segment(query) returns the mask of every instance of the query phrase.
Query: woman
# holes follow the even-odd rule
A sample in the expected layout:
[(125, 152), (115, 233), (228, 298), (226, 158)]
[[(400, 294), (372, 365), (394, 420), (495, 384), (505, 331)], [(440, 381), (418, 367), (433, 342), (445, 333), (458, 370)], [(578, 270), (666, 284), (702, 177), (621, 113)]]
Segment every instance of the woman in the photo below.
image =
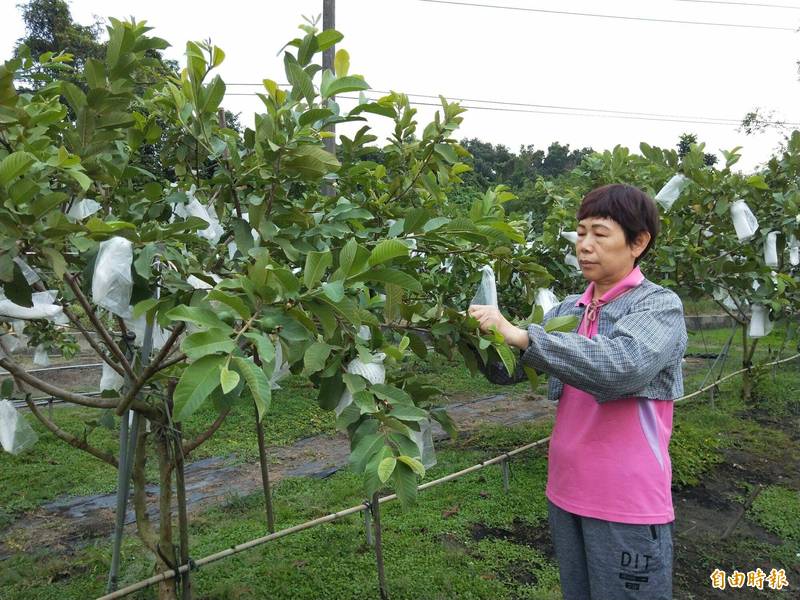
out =
[(652, 198), (633, 186), (614, 184), (595, 189), (584, 198), (578, 212), (577, 253), (582, 273), (590, 283), (582, 295), (568, 297), (544, 317), (575, 315), (582, 319), (575, 333), (546, 333), (540, 325), (529, 325), (526, 331), (508, 322), (496, 307), (473, 305), (468, 310), (485, 332), (494, 326), (511, 345), (521, 349), (520, 367), (511, 378), (499, 364), (484, 366), (484, 373), (494, 383), (513, 383), (523, 379), (522, 364), (550, 375), (549, 398), (559, 401), (549, 451), (547, 494), (550, 523), (565, 600), (672, 599), (672, 541), (674, 514), (671, 496), (671, 466), (668, 449), (672, 426), (673, 399), (683, 395), (681, 363), (687, 340), (681, 301), (676, 294), (645, 279), (637, 265), (654, 243), (659, 230), (658, 211)]

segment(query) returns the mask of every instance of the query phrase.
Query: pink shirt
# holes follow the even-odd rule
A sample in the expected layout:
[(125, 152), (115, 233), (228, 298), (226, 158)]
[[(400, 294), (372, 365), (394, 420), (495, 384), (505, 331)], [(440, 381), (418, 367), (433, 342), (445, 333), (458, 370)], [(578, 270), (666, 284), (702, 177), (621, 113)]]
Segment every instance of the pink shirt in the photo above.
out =
[[(674, 520), (671, 491), (671, 465), (668, 449), (672, 428), (673, 405), (671, 401), (628, 398), (612, 400), (601, 404), (590, 394), (565, 384), (560, 398), (549, 448), (548, 479), (546, 494), (549, 500), (562, 509), (578, 515), (616, 522), (635, 524), (663, 524)], [(593, 281), (575, 305), (587, 307), (577, 334), (591, 338), (597, 333), (598, 317), (603, 305), (640, 284), (645, 279), (637, 266), (630, 274), (593, 303), (594, 285)]]

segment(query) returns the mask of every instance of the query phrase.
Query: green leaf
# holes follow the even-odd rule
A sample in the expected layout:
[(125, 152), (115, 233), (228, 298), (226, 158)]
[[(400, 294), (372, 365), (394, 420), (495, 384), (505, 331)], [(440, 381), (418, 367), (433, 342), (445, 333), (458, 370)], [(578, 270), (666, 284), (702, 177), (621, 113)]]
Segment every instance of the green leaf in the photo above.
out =
[(380, 398), (388, 401), (394, 405), (404, 405), (413, 406), (413, 401), (410, 395), (403, 390), (395, 386), (387, 384), (374, 384), (370, 389)]
[(417, 356), (423, 360), (427, 358), (427, 352), (428, 354), (427, 346), (422, 338), (417, 334), (409, 331), (408, 335), (411, 349)]
[(275, 357), (275, 348), (273, 343), (269, 336), (260, 332), (251, 332), (244, 333), (244, 337), (254, 341), (257, 350), (259, 358), (263, 363), (267, 363), (273, 361)]
[(554, 331), (563, 332), (572, 332), (578, 324), (579, 320), (577, 316), (562, 316), (551, 318), (544, 326), (545, 331), (549, 333)]
[(217, 289), (213, 289), (208, 292), (206, 299), (210, 301), (217, 301), (226, 305), (235, 311), (243, 319), (247, 320), (252, 316), (250, 310), (242, 299), (238, 296), (232, 295)]
[(422, 229), (425, 224), (429, 221), (431, 215), (427, 209), (421, 208), (416, 208), (407, 212), (405, 216), (404, 228), (403, 230), (405, 234), (408, 234), (416, 232)]
[(55, 276), (57, 280), (62, 280), (66, 272), (67, 263), (62, 254), (53, 248), (49, 247), (42, 247), (41, 250), (43, 254), (47, 257)]
[(344, 284), (341, 280), (338, 281), (322, 283), (322, 289), (325, 294), (332, 302), (337, 303), (341, 301), (344, 297)]
[(208, 309), (197, 307), (192, 307), (181, 305), (170, 310), (165, 315), (169, 320), (176, 321), (185, 321), (209, 329), (219, 329), (225, 332), (229, 333), (233, 331), (231, 327), (225, 323), (212, 311)]
[(266, 413), (269, 409), (271, 402), (271, 385), (264, 371), (255, 364), (251, 359), (247, 359), (240, 357), (233, 357), (231, 360), (232, 366), (241, 374), (252, 394), (256, 405), (259, 421), (261, 421)]
[(346, 388), (342, 378), (341, 372), (338, 372), (330, 377), (320, 379), (320, 391), (317, 399), (320, 406), (323, 410), (333, 410), (338, 404)]
[(446, 217), (436, 217), (427, 222), (423, 227), (423, 232), (427, 233), (435, 230), (445, 225), (452, 220)]
[(393, 456), (389, 456), (382, 459), (378, 466), (377, 474), (381, 482), (384, 483), (388, 481), (394, 471), (395, 467), (397, 463), (397, 459)]
[(404, 506), (411, 506), (416, 502), (417, 496), (417, 481), (416, 476), (411, 468), (404, 463), (400, 462), (395, 468), (394, 475), (395, 488), (399, 499)]
[(307, 111), (300, 115), (298, 122), (301, 126), (309, 125), (332, 116), (335, 114), (329, 109), (323, 108), (316, 108)]
[(10, 154), (0, 161), (0, 185), (6, 185), (18, 176), (26, 172), (29, 167), (35, 162), (34, 156), (24, 151), (18, 151)]
[(320, 280), (326, 271), (332, 264), (332, 255), (330, 250), (326, 250), (321, 252), (315, 251), (309, 252), (306, 258), (305, 266), (303, 274), (304, 283), (307, 289), (312, 289)]
[(227, 354), (233, 352), (235, 345), (226, 332), (219, 329), (211, 329), (207, 331), (197, 332), (190, 335), (185, 338), (180, 345), (181, 351), (185, 353), (190, 359), (195, 360), (210, 354), (214, 354), (222, 352)]
[(384, 447), (384, 435), (381, 433), (374, 433), (362, 436), (352, 448), (349, 460), (351, 466), (354, 472), (358, 474), (363, 473), (367, 464), (378, 451)]
[(220, 372), (220, 383), (223, 393), (227, 394), (233, 390), (239, 384), (240, 378), (239, 374), (234, 371), (230, 371), (227, 367), (223, 366)]
[(316, 342), (306, 349), (304, 357), (304, 374), (309, 375), (317, 372), (323, 369), (332, 349), (331, 345), (321, 342)]
[(319, 52), (326, 50), (342, 40), (344, 35), (334, 29), (327, 29), (316, 35), (318, 50)]
[(418, 280), (404, 272), (399, 270), (388, 268), (379, 268), (377, 269), (371, 269), (355, 277), (353, 281), (366, 281), (379, 282), (398, 286), (407, 290), (418, 293), (422, 292), (422, 286)]
[(409, 254), (409, 247), (400, 241), (395, 239), (387, 239), (382, 241), (374, 248), (369, 257), (369, 264), (372, 266), (383, 263), (398, 257), (407, 257)]
[(499, 355), (510, 377), (514, 374), (516, 367), (516, 360), (512, 351), (508, 345), (504, 343), (501, 343), (495, 346), (495, 349)]
[(79, 185), (81, 189), (85, 192), (91, 186), (92, 180), (83, 172), (74, 168), (66, 169), (65, 172), (73, 178)]
[(4, 286), (4, 292), (8, 300), (20, 306), (29, 308), (33, 306), (32, 299), (32, 288), (28, 283), (19, 265), (15, 263), (13, 265), (13, 279), (11, 283)]
[(184, 371), (175, 389), (173, 398), (175, 411), (174, 420), (179, 421), (184, 421), (201, 407), (211, 394), (220, 384), (219, 372), (225, 358), (222, 356), (212, 355), (203, 357), (189, 365)]
[(337, 77), (342, 77), (347, 76), (349, 70), (350, 62), (349, 53), (344, 49), (338, 49), (333, 60), (334, 70)]
[(316, 94), (314, 88), (311, 76), (293, 59), (285, 61), (286, 74), (289, 82), (293, 88), (293, 93), (296, 92), (295, 97), (300, 97), (305, 98), (308, 103), (311, 104)]
[(458, 156), (456, 152), (452, 146), (448, 144), (439, 143), (434, 145), (435, 152), (451, 164), (458, 162)]
[(323, 98), (328, 98), (335, 95), (348, 92), (366, 90), (370, 88), (365, 80), (359, 76), (343, 76), (327, 81), (323, 81), (320, 92)]
[(455, 423), (444, 408), (433, 408), (430, 412), (431, 417), (437, 421), (451, 438), (455, 439), (458, 434)]
[(401, 455), (397, 457), (399, 461), (409, 466), (415, 474), (422, 478), (425, 476), (425, 470), (424, 466), (420, 461), (415, 458), (404, 455)]
[(409, 421), (420, 422), (428, 419), (428, 414), (425, 410), (412, 406), (399, 404), (393, 406), (390, 415), (395, 418), (404, 421)]
[(216, 115), (216, 112), (226, 92), (226, 87), (224, 82), (219, 75), (216, 75), (205, 89), (206, 96), (205, 101), (201, 109), (203, 113)]
[(289, 152), (283, 164), (288, 170), (293, 171), (300, 175), (310, 178), (318, 178), (328, 173), (333, 172), (339, 169), (341, 165), (334, 155), (328, 152), (321, 147), (309, 144), (305, 144)]

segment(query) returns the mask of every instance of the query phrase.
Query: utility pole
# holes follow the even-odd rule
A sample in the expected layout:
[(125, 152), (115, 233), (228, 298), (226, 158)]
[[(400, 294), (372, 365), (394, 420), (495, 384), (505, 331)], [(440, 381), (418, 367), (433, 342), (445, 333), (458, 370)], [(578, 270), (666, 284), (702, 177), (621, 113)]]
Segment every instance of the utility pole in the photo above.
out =
[[(323, 30), (335, 29), (335, 0), (323, 0)], [(323, 51), (323, 70), (328, 69), (333, 70), (335, 51), (335, 45)], [(335, 155), (335, 137), (332, 137), (324, 139), (325, 149)], [(335, 133), (335, 125), (330, 125), (329, 129), (331, 133)]]

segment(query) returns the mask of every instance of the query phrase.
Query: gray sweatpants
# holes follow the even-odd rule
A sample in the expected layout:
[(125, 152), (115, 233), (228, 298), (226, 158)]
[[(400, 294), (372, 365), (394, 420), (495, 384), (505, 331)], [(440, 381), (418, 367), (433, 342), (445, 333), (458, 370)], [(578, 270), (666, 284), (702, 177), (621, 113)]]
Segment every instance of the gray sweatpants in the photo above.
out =
[(673, 523), (654, 525), (637, 525), (613, 522), (581, 516), (565, 511), (548, 501), (549, 521), (560, 573), (561, 586), (564, 600), (672, 600)]

